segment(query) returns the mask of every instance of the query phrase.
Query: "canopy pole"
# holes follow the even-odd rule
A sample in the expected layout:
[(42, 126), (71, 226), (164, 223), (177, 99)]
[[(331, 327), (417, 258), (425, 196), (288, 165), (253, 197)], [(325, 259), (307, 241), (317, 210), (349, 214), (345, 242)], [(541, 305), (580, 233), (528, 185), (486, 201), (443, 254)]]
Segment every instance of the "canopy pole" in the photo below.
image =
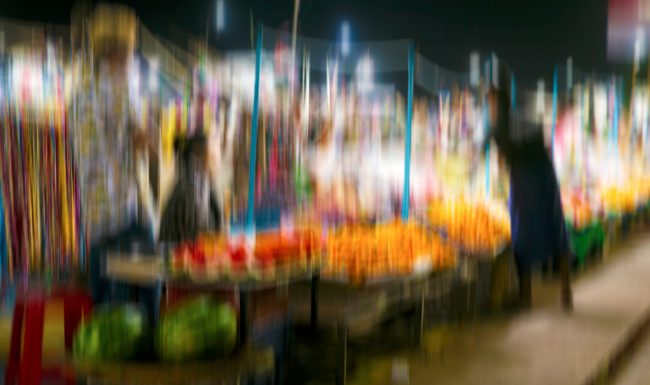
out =
[(254, 234), (254, 214), (256, 170), (257, 140), (258, 133), (259, 111), (260, 78), (261, 66), (262, 44), (262, 23), (258, 21), (257, 28), (257, 35), (256, 50), (254, 94), (251, 131), (251, 139), (249, 153), (249, 171), (248, 202), (246, 224), (246, 232), (250, 235)]
[(411, 157), (412, 118), (413, 100), (414, 66), (415, 68), (415, 47), (414, 42), (410, 42), (408, 56), (408, 87), (406, 119), (405, 152), (404, 181), (402, 203), (402, 219), (405, 223), (409, 217), (410, 191), (410, 179)]

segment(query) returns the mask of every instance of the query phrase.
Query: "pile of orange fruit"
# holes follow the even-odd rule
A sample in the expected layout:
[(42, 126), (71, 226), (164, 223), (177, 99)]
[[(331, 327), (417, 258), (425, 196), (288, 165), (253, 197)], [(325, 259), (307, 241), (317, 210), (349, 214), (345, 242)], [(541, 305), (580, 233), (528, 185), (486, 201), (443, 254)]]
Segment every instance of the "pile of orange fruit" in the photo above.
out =
[(565, 217), (577, 228), (581, 228), (591, 223), (593, 218), (593, 210), (589, 203), (584, 197), (577, 193), (565, 192), (564, 191), (562, 199), (563, 209)]
[(344, 226), (328, 236), (326, 246), (328, 258), (324, 271), (324, 275), (346, 278), (352, 283), (359, 284), (371, 279), (387, 277), (412, 275), (421, 269), (426, 271), (430, 269), (439, 270), (455, 265), (456, 259), (456, 253), (452, 248), (436, 235), (430, 233), (421, 225), (414, 223), (392, 222), (373, 226), (355, 225)]
[(452, 199), (450, 200), (437, 200), (431, 203), (428, 209), (428, 217), (430, 225), (444, 230), (451, 241), (470, 251), (480, 253), (492, 253), (510, 241), (510, 226), (509, 217), (506, 209), (494, 203), (461, 199)]

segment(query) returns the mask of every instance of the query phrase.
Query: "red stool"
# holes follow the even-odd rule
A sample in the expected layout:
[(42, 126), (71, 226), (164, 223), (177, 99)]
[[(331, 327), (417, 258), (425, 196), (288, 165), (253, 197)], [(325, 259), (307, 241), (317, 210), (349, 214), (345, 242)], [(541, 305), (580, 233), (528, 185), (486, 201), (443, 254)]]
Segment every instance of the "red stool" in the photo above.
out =
[[(64, 375), (64, 367), (42, 368), (42, 350), (45, 306), (47, 301), (53, 299), (63, 300), (64, 310), (64, 333), (66, 351), (70, 351), (75, 330), (84, 316), (88, 315), (92, 307), (92, 301), (89, 295), (82, 292), (70, 290), (58, 290), (48, 297), (40, 293), (29, 293), (17, 299), (14, 310), (9, 354), (5, 376), (5, 385), (39, 385), (44, 377), (61, 379), (67, 384), (74, 384), (74, 379)], [(21, 339), (24, 339), (22, 349), (21, 353)]]

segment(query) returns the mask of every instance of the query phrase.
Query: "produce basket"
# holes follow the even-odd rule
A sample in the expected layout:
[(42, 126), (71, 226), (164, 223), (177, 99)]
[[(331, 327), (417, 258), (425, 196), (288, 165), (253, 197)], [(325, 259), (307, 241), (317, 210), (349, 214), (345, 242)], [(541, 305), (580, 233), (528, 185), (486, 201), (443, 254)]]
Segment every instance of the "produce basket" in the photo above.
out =
[(335, 280), (331, 279), (320, 281), (316, 303), (312, 303), (311, 292), (311, 283), (302, 282), (292, 285), (289, 291), (290, 295), (290, 305), (295, 322), (306, 324), (311, 322), (311, 309), (313, 305), (318, 307), (318, 316), (317, 323), (327, 328), (333, 328), (341, 324), (347, 324), (349, 335), (364, 335), (374, 330), (376, 326), (386, 319), (392, 317), (408, 308), (413, 308), (414, 302), (425, 293), (428, 275), (415, 275), (401, 278), (396, 277), (367, 281), (363, 286), (355, 286), (344, 280)]

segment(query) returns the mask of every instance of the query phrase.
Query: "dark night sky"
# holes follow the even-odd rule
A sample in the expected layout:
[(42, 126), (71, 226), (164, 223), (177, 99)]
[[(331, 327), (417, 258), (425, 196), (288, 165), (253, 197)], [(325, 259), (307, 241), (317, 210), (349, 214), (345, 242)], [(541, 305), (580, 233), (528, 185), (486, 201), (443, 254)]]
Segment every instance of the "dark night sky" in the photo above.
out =
[[(536, 78), (543, 77), (550, 79), (554, 63), (564, 63), (567, 56), (573, 55), (575, 67), (586, 70), (604, 71), (609, 68), (606, 59), (607, 0), (355, 0), (301, 0), (299, 32), (309, 36), (331, 39), (337, 38), (342, 20), (349, 20), (353, 39), (370, 40), (413, 38), (417, 41), (419, 51), (426, 57), (450, 69), (461, 71), (468, 71), (470, 50), (485, 52), (493, 50), (510, 64), (523, 82), (532, 85)], [(169, 38), (174, 25), (196, 34), (204, 34), (206, 29), (206, 14), (214, 12), (215, 0), (156, 1), (144, 0), (120, 1), (132, 5), (141, 19), (150, 29)], [(250, 10), (268, 26), (278, 27), (292, 18), (293, 0), (226, 0), (227, 31), (221, 36), (212, 35), (210, 40), (220, 48), (250, 45)], [(73, 1), (6, 0), (0, 3), (0, 15), (4, 17), (55, 23), (68, 23)]]

